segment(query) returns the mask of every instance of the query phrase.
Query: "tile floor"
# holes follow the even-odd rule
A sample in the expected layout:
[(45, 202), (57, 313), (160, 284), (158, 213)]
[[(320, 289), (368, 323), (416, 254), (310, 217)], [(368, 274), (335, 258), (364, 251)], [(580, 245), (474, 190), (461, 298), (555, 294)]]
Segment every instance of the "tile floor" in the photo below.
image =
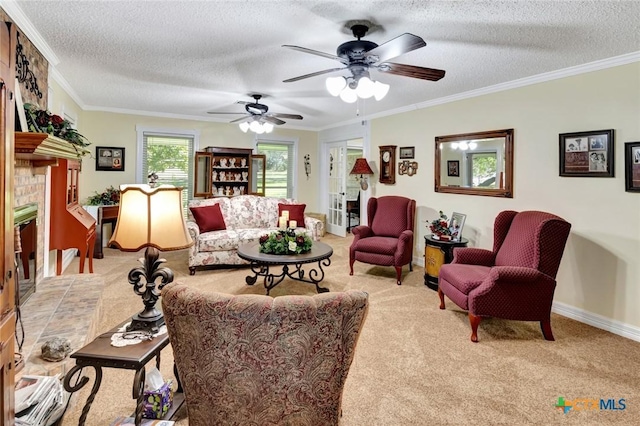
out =
[[(24, 341), (21, 352), (26, 366), (17, 374), (53, 375), (65, 372), (76, 363), (69, 358), (59, 362), (51, 362), (43, 360), (40, 356), (42, 344), (51, 337), (63, 337), (68, 339), (71, 343), (72, 352), (80, 348), (89, 342), (95, 337), (97, 332), (95, 328), (102, 311), (101, 295), (104, 287), (104, 280), (99, 275), (91, 274), (77, 274), (46, 278), (37, 283), (37, 289), (21, 307), (21, 316), (24, 329)], [(18, 337), (20, 337), (20, 324), (17, 323)]]

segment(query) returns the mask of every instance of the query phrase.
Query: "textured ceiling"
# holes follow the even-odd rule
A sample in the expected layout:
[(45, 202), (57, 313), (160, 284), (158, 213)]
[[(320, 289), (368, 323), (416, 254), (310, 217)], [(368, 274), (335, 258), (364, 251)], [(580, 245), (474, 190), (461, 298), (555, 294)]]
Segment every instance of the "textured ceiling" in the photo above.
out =
[[(519, 79), (621, 55), (640, 51), (640, 2), (636, 1), (396, 1), (261, 1), (12, 1), (20, 9), (59, 60), (55, 68), (68, 83), (83, 108), (88, 109), (173, 115), (215, 121), (230, 121), (234, 116), (210, 116), (207, 111), (244, 111), (235, 101), (250, 101), (249, 93), (265, 93), (263, 101), (274, 112), (302, 114), (305, 120), (288, 122), (284, 127), (318, 129), (353, 120)], [(283, 48), (286, 43), (334, 54), (338, 44), (354, 39), (345, 24), (350, 20), (371, 20), (377, 25), (364, 39), (380, 44), (406, 32), (421, 36), (428, 46), (395, 58), (394, 62), (447, 70), (446, 77), (436, 82), (372, 72), (372, 78), (392, 85), (389, 94), (381, 101), (370, 100), (347, 104), (329, 95), (324, 88), (325, 75), (291, 83), (282, 83), (285, 79), (341, 65), (336, 61)]]

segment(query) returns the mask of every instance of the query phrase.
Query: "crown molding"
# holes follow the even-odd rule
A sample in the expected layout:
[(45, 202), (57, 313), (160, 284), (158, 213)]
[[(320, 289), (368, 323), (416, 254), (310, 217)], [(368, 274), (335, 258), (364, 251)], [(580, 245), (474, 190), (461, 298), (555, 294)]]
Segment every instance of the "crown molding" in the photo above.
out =
[(369, 120), (408, 112), (476, 97), (550, 81), (582, 74), (629, 64), (640, 61), (640, 51), (596, 61), (550, 72), (540, 74), (499, 84), (427, 101), (398, 108), (378, 113), (356, 118), (319, 129), (324, 130), (349, 124), (365, 119)]
[(49, 63), (49, 64), (54, 66), (59, 64), (60, 60), (38, 31), (24, 13), (15, 0), (0, 0), (0, 5), (9, 16), (20, 29), (23, 34), (32, 42)]
[(80, 97), (71, 86), (68, 82), (56, 68), (50, 65), (49, 68), (49, 78), (55, 81), (74, 101), (82, 110), (85, 110), (85, 105)]
[[(108, 112), (110, 113), (132, 115), (175, 119), (188, 120), (202, 122), (212, 122), (228, 124), (233, 124), (224, 119), (220, 118), (196, 116), (180, 114), (155, 112), (149, 111), (125, 109), (87, 105), (82, 107), (84, 111)], [(289, 129), (309, 131), (318, 131), (315, 129), (302, 127), (300, 126), (287, 125), (286, 127), (280, 127), (283, 129)]]

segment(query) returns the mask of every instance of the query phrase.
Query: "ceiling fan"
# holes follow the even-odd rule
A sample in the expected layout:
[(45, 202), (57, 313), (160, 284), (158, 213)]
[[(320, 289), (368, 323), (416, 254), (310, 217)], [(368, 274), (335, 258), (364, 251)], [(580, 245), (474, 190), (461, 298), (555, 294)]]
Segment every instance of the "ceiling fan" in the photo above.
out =
[(251, 94), (250, 96), (254, 98), (254, 102), (238, 101), (236, 103), (245, 105), (245, 112), (221, 112), (209, 111), (208, 114), (225, 114), (243, 115), (245, 116), (231, 121), (229, 123), (239, 123), (241, 129), (245, 132), (251, 130), (257, 133), (270, 133), (273, 129), (274, 125), (281, 125), (287, 123), (280, 118), (302, 120), (303, 116), (296, 114), (274, 113), (268, 113), (269, 109), (267, 105), (258, 102), (263, 96), (259, 94)]
[[(408, 33), (403, 34), (381, 45), (362, 39), (369, 30), (369, 26), (362, 24), (356, 24), (351, 27), (353, 34), (357, 39), (343, 43), (337, 49), (337, 55), (330, 54), (298, 46), (288, 45), (283, 46), (291, 49), (339, 61), (343, 66), (324, 70), (288, 79), (282, 82), (293, 82), (312, 77), (339, 71), (350, 70), (351, 76), (347, 77), (338, 77), (333, 82), (338, 82), (342, 87), (338, 88), (334, 87), (334, 91), (330, 86), (330, 79), (327, 80), (327, 88), (336, 97), (346, 86), (355, 91), (361, 79), (365, 77), (369, 86), (373, 84), (370, 79), (369, 70), (374, 69), (380, 72), (426, 80), (436, 81), (444, 77), (446, 71), (437, 69), (387, 62), (388, 60), (417, 49), (426, 46), (426, 42), (421, 37)], [(387, 94), (388, 86), (387, 86), (382, 97)]]

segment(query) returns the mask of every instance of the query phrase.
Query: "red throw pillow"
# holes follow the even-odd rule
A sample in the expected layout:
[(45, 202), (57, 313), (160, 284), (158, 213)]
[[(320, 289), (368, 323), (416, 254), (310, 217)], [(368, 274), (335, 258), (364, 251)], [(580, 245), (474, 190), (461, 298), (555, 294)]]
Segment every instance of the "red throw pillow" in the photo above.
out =
[[(282, 211), (289, 211), (289, 220), (295, 220), (298, 227), (305, 227), (304, 222), (304, 211), (306, 207), (306, 204), (286, 204), (278, 203), (278, 218), (282, 217)], [(276, 226), (280, 225), (277, 222)]]
[(219, 204), (217, 203), (213, 205), (200, 207), (189, 207), (199, 228), (200, 232), (204, 233), (205, 232), (220, 230), (225, 230), (226, 226)]

